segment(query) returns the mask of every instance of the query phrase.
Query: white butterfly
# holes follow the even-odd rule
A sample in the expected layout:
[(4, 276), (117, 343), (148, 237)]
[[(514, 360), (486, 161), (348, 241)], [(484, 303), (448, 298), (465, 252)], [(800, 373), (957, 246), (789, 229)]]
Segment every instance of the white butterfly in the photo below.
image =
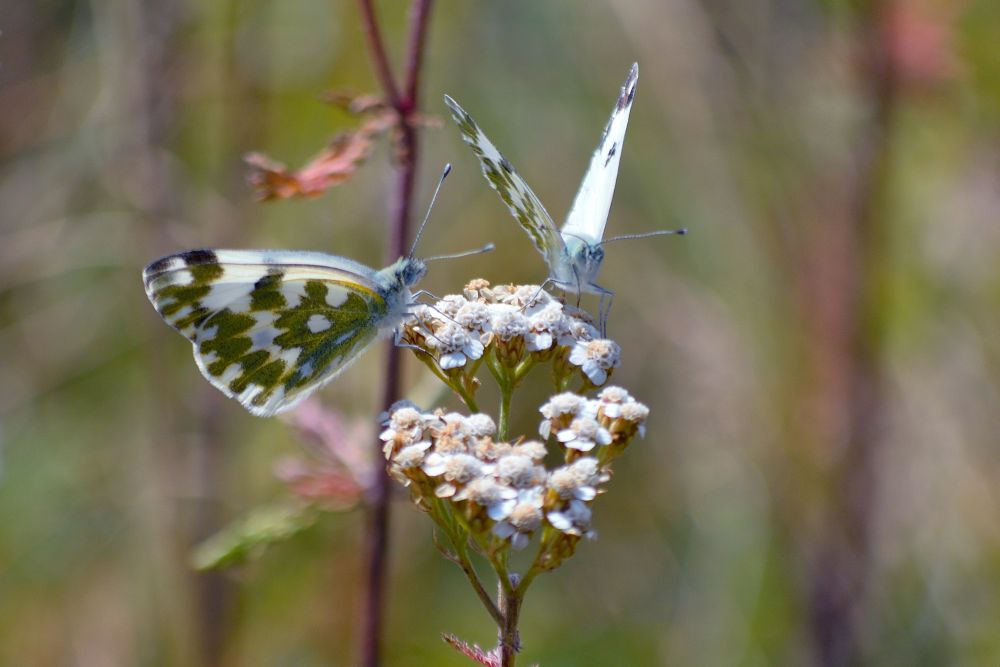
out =
[(413, 298), (409, 290), (426, 274), (424, 261), (406, 256), (381, 272), (339, 256), (303, 251), (214, 250), (192, 250), (162, 258), (148, 265), (142, 274), (148, 298), (166, 322), (192, 342), (197, 366), (209, 382), (257, 416), (271, 416), (290, 409), (342, 372), (373, 343), (399, 327)]
[(497, 149), (469, 114), (449, 96), (443, 97), (465, 140), (480, 160), (484, 175), (544, 257), (549, 269), (548, 282), (575, 294), (590, 293), (600, 295), (599, 316), (603, 330), (614, 293), (597, 284), (596, 278), (604, 257), (604, 244), (612, 240), (678, 233), (683, 234), (686, 230), (662, 231), (603, 240), (604, 231), (612, 201), (628, 121), (638, 77), (638, 65), (633, 63), (599, 143), (592, 157), (563, 227), (559, 230), (533, 191)]
[(415, 299), (410, 290), (426, 274), (426, 263), (410, 254), (380, 271), (343, 257), (310, 251), (230, 250), (201, 249), (179, 253), (156, 260), (144, 268), (143, 279), (148, 298), (167, 323), (191, 341), (197, 366), (208, 381), (229, 397), (234, 398), (256, 416), (271, 416), (288, 410), (334, 378), (378, 340), (397, 330)]

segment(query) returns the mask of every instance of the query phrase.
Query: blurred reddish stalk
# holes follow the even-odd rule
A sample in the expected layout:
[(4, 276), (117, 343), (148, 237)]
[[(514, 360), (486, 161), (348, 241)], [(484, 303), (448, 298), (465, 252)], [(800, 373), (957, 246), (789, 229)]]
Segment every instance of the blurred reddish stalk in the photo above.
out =
[(826, 266), (826, 281), (817, 275), (804, 305), (813, 332), (812, 363), (817, 379), (816, 396), (818, 435), (828, 447), (829, 505), (823, 531), (811, 561), (809, 611), (817, 663), (825, 667), (844, 667), (862, 662), (862, 650), (859, 639), (859, 609), (870, 581), (872, 520), (876, 506), (877, 458), (884, 412), (883, 344), (887, 321), (887, 297), (885, 279), (889, 269), (889, 237), (884, 205), (889, 177), (892, 132), (900, 84), (885, 18), (892, 9), (889, 2), (874, 2), (859, 17), (860, 83), (869, 107), (869, 118), (862, 127), (842, 221), (824, 228), (813, 241), (813, 266)]
[[(373, 63), (387, 101), (399, 114), (399, 152), (390, 232), (388, 237), (386, 260), (390, 262), (407, 253), (418, 152), (417, 132), (412, 121), (418, 108), (418, 96), (429, 15), (433, 0), (413, 0), (410, 11), (410, 30), (405, 67), (405, 78), (401, 93), (391, 68), (372, 0), (358, 0)], [(366, 560), (369, 568), (366, 587), (361, 635), (361, 666), (376, 667), (380, 664), (385, 601), (390, 489), (388, 477), (383, 466), (377, 466), (370, 496), (371, 515), (367, 531)], [(387, 348), (382, 403), (386, 410), (399, 396), (401, 360), (395, 345), (389, 344)], [(381, 443), (376, 441), (377, 457), (381, 457)]]

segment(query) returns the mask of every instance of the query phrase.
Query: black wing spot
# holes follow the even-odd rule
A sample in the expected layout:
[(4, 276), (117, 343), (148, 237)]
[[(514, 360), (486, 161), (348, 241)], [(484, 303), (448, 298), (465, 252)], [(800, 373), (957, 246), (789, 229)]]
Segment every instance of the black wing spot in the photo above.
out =
[(514, 169), (512, 165), (505, 157), (501, 157), (500, 164), (505, 171), (509, 173), (513, 173)]
[(167, 256), (154, 261), (147, 266), (144, 272), (147, 276), (165, 271), (172, 261), (174, 256)]
[(271, 268), (267, 274), (256, 281), (254, 285), (254, 291), (274, 290), (280, 284), (284, 274), (280, 269)]
[(608, 152), (604, 165), (606, 167), (617, 152), (617, 142), (614, 142)]
[(210, 249), (199, 249), (185, 252), (178, 255), (188, 266), (192, 266), (208, 264), (215, 264), (219, 262), (216, 253)]

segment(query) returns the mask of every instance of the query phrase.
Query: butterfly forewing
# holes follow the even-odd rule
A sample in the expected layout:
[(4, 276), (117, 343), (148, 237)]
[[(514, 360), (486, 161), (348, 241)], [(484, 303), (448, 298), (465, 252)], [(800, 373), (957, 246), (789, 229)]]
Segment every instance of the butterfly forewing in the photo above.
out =
[(479, 159), (485, 177), (542, 254), (550, 267), (557, 267), (563, 260), (565, 246), (553, 221), (538, 198), (527, 184), (517, 173), (511, 164), (497, 149), (469, 114), (448, 95), (444, 98), (464, 139)]
[(593, 154), (587, 171), (584, 176), (562, 230), (563, 236), (575, 236), (593, 243), (600, 242), (603, 236), (614, 192), (625, 135), (638, 77), (638, 66), (634, 63), (623, 86), (597, 148)]
[(319, 253), (197, 250), (167, 257), (149, 265), (144, 273), (147, 296), (164, 319), (193, 343), (195, 359), (204, 376), (214, 385), (256, 415), (268, 416), (287, 410), (340, 372), (384, 331), (389, 308), (384, 287), (380, 285), (374, 271), (352, 261)]

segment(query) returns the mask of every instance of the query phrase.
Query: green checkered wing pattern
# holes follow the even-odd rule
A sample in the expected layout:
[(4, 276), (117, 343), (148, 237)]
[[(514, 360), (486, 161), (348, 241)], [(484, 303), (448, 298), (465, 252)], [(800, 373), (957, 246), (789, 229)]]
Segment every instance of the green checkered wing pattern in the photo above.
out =
[(166, 322), (191, 341), (197, 366), (209, 382), (257, 416), (270, 416), (286, 411), (340, 373), (372, 343), (399, 324), (391, 311), (396, 294), (389, 293), (374, 270), (346, 259), (321, 253), (274, 251), (196, 250), (165, 257), (147, 266), (143, 277), (148, 298)]

